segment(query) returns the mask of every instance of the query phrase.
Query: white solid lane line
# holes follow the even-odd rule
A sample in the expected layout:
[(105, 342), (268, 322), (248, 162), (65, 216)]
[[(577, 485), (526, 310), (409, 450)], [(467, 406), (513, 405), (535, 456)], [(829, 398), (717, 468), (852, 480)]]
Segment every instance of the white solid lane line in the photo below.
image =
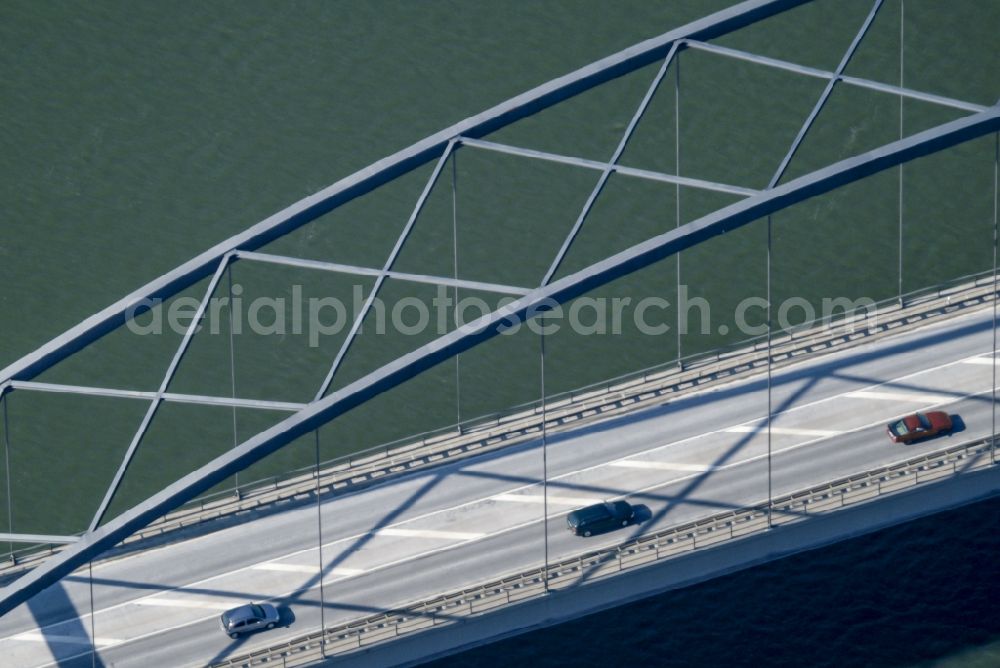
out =
[(454, 540), (471, 540), (485, 537), (487, 534), (481, 533), (450, 531), (424, 529), (416, 530), (412, 529), (390, 528), (384, 528), (376, 531), (374, 534), (382, 536), (392, 536), (426, 538), (430, 538)]
[[(557, 495), (548, 495), (547, 499), (549, 503), (576, 506), (584, 506), (602, 502), (604, 499), (589, 497), (576, 497)], [(503, 494), (490, 498), (495, 501), (503, 501), (519, 503), (543, 503), (546, 499), (544, 495), (524, 494)]]
[[(772, 434), (809, 436), (834, 436), (842, 432), (833, 430), (781, 427), (772, 426), (770, 430)], [(757, 425), (741, 425), (727, 428), (723, 431), (731, 433), (766, 433), (768, 429), (766, 423)]]
[(871, 400), (899, 401), (904, 402), (917, 402), (931, 404), (935, 404), (946, 403), (958, 400), (965, 397), (918, 392), (894, 392), (865, 390), (846, 393), (844, 397)]
[[(19, 640), (50, 643), (57, 643), (81, 645), (91, 646), (91, 639), (87, 636), (75, 636), (55, 634), (46, 634), (36, 630), (27, 632), (14, 636), (14, 639)], [(97, 637), (94, 644), (100, 646), (104, 646), (118, 644), (123, 641), (117, 639)]]
[(680, 463), (653, 461), (629, 459), (625, 459), (612, 462), (608, 462), (610, 466), (625, 468), (650, 469), (690, 472), (704, 472), (716, 470), (717, 467), (710, 465)]

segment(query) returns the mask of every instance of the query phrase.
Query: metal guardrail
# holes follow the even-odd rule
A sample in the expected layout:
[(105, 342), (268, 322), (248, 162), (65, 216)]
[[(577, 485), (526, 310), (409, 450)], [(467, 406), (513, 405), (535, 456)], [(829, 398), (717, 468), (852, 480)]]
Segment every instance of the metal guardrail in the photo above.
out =
[[(567, 430), (696, 391), (755, 373), (766, 363), (766, 340), (749, 341), (737, 348), (722, 350), (685, 361), (668, 363), (548, 398), (545, 407), (545, 429), (550, 433)], [(393, 475), (530, 440), (542, 431), (542, 408), (540, 403), (531, 403), (500, 414), (458, 424), (409, 440), (397, 441), (323, 463), (319, 473), (319, 494), (371, 484)], [(905, 325), (930, 322), (990, 303), (995, 293), (991, 273), (982, 273), (904, 295), (903, 304), (894, 299), (880, 302), (874, 312), (849, 313), (836, 320), (828, 318), (771, 339), (771, 363), (778, 367), (799, 361), (808, 355), (835, 351), (901, 331)], [(123, 541), (126, 546), (223, 517), (279, 503), (312, 500), (317, 490), (316, 469), (311, 467), (196, 500), (170, 513)], [(11, 555), (7, 565), (0, 569), (0, 578), (14, 576), (62, 549), (62, 545), (35, 546)]]
[[(918, 290), (876, 303), (874, 311), (841, 314), (837, 319), (831, 316), (799, 325), (783, 335), (772, 337), (772, 361), (778, 365), (805, 352), (817, 352), (815, 345), (842, 338), (845, 332), (857, 338), (870, 336), (904, 324), (982, 304), (987, 296), (992, 297), (992, 272), (982, 272), (961, 277), (928, 289)], [(713, 375), (733, 367), (742, 371), (740, 363), (748, 357), (759, 357), (767, 348), (766, 335), (745, 340), (727, 347), (695, 354), (547, 397), (546, 410), (550, 414), (562, 407), (629, 390), (644, 391), (647, 385), (661, 385), (666, 378), (677, 377), (681, 382), (704, 375)], [(399, 439), (322, 463), (320, 469), (334, 469), (357, 462), (365, 463), (376, 457), (385, 458), (424, 445), (433, 445), (445, 440), (504, 426), (530, 415), (539, 416), (541, 412), (540, 400), (512, 407), (504, 412), (483, 415), (427, 432)], [(312, 474), (315, 467), (306, 467), (284, 475), (247, 483), (239, 490), (231, 489), (217, 492), (211, 497), (202, 497), (192, 504), (199, 504), (255, 488), (273, 486), (291, 478)], [(859, 330), (857, 324), (871, 319), (873, 325)]]
[[(726, 353), (716, 353), (680, 368), (675, 364), (658, 367), (550, 398), (545, 405), (545, 428), (551, 433), (627, 412), (641, 406), (652, 405), (719, 382), (727, 382), (757, 370), (766, 363), (767, 342), (760, 342)], [(529, 440), (541, 432), (542, 405), (533, 403), (520, 410), (473, 423), (463, 423), (409, 442), (397, 442), (321, 464), (320, 477), (321, 493), (375, 480), (447, 459)], [(894, 301), (884, 303), (880, 312), (848, 315), (833, 324), (828, 320), (809, 330), (800, 330), (772, 340), (771, 351), (772, 364), (779, 367), (793, 363), (810, 354), (843, 349), (852, 344), (897, 332), (901, 326), (934, 320), (988, 304), (994, 293), (991, 275), (984, 275), (969, 283), (937, 289), (911, 301), (911, 306), (904, 308)], [(149, 530), (159, 534), (172, 519), (185, 527), (192, 516), (207, 513), (210, 519), (220, 514), (219, 501), (236, 513), (284, 498), (308, 498), (316, 489), (316, 471), (310, 467), (241, 491), (237, 500), (232, 493), (200, 501), (166, 515), (163, 521), (151, 524)], [(146, 531), (135, 535), (148, 536)]]
[[(876, 302), (874, 312), (856, 313), (843, 313), (838, 317), (831, 315), (795, 326), (784, 335), (774, 335), (771, 346), (778, 347), (787, 343), (812, 339), (816, 333), (870, 319), (877, 319), (907, 307), (922, 305), (929, 301), (943, 299), (947, 305), (954, 299), (963, 300), (963, 293), (992, 285), (992, 272), (986, 271), (960, 277), (929, 288), (912, 291), (901, 296)], [(710, 351), (703, 351), (547, 397), (547, 409), (564, 402), (572, 403), (600, 392), (606, 393), (640, 379), (645, 383), (679, 371), (701, 369), (707, 365), (718, 364), (750, 352), (758, 352), (766, 348), (766, 334)], [(432, 443), (437, 438), (478, 431), (489, 426), (498, 426), (527, 412), (540, 410), (540, 402), (536, 400), (515, 406), (503, 411), (481, 415), (433, 430), (415, 434), (321, 463), (320, 468), (325, 469), (348, 460), (364, 460), (376, 454), (385, 455), (415, 443)], [(245, 483), (239, 490), (272, 484), (314, 470), (309, 466), (285, 475)], [(199, 498), (198, 503), (236, 493), (236, 489), (230, 489)]]
[(987, 437), (889, 466), (833, 481), (775, 499), (769, 509), (766, 503), (716, 514), (710, 517), (637, 538), (617, 546), (586, 553), (543, 568), (537, 568), (361, 619), (341, 624), (277, 645), (213, 664), (214, 668), (250, 668), (263, 665), (287, 668), (304, 666), (428, 628), (461, 623), (469, 618), (502, 607), (582, 584), (655, 562), (763, 532), (770, 528), (798, 522), (919, 485), (992, 465), (991, 438)]

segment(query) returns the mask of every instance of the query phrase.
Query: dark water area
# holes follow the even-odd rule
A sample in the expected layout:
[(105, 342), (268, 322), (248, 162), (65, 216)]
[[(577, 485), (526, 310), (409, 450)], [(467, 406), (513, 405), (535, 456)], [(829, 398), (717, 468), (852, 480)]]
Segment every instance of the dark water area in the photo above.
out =
[(426, 664), (434, 668), (525, 666), (612, 666), (619, 665), (759, 667), (808, 666), (867, 667), (1000, 666), (1000, 498), (995, 498), (674, 591), (668, 592), (552, 627), (538, 630)]

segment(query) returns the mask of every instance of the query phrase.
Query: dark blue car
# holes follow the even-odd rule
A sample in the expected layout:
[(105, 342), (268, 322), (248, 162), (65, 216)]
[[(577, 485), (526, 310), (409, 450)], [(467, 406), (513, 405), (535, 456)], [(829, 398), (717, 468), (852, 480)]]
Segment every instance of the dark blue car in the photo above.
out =
[(612, 502), (604, 502), (570, 512), (567, 516), (567, 527), (573, 534), (588, 537), (594, 534), (626, 526), (634, 519), (635, 509), (627, 501), (614, 501)]

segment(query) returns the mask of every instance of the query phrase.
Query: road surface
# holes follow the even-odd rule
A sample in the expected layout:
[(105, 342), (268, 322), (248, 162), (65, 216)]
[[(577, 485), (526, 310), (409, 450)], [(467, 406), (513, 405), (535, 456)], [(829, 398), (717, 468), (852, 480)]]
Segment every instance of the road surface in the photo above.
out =
[[(0, 619), (0, 658), (9, 666), (89, 666), (92, 631), (99, 651), (97, 666), (200, 666), (317, 630), (321, 618), (319, 564), (323, 562), (323, 618), (328, 626), (542, 564), (547, 533), (550, 561), (735, 507), (766, 501), (768, 490), (767, 384), (763, 376), (736, 382), (614, 420), (549, 437), (547, 448), (548, 485), (542, 487), (542, 449), (537, 441), (402, 477), (322, 503), (322, 554), (317, 548), (317, 507), (301, 507), (188, 540), (93, 566), (93, 592), (85, 569)], [(990, 434), (992, 427), (992, 312), (986, 309), (775, 371), (772, 379), (771, 486), (774, 496)], [(564, 514), (581, 505), (619, 497), (640, 505), (642, 521), (614, 532), (586, 539), (566, 532)], [(900, 415), (934, 406), (957, 416), (957, 433), (908, 446), (890, 443), (884, 424)], [(217, 616), (225, 609), (250, 601), (274, 601), (282, 615), (281, 627), (234, 641), (222, 633)]]

